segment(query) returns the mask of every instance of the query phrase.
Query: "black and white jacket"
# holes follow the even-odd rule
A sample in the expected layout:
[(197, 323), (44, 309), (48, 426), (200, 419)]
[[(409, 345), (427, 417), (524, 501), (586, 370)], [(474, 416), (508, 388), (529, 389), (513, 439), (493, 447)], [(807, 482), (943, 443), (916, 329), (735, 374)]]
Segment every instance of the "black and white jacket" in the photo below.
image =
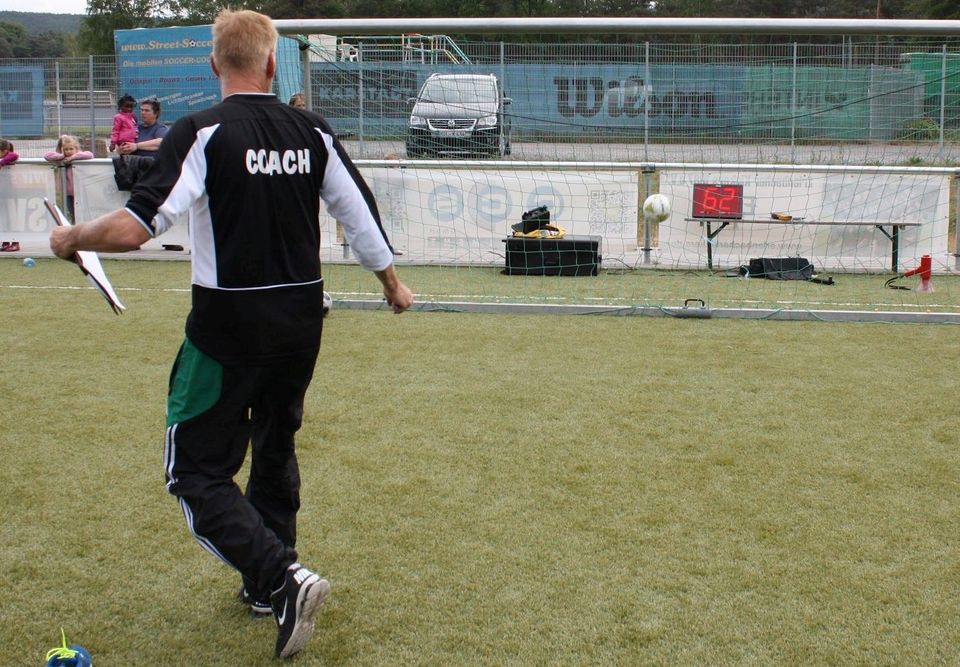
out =
[(126, 208), (155, 236), (165, 233), (184, 212), (188, 215), (192, 257), (193, 306), (186, 325), (186, 334), (199, 349), (222, 362), (257, 362), (319, 347), (322, 316), (319, 215), (321, 198), (330, 214), (342, 224), (347, 242), (363, 267), (374, 272), (389, 267), (393, 257), (372, 193), (322, 117), (284, 104), (271, 94), (235, 94), (213, 107), (179, 119), (165, 136), (153, 167), (134, 188)]

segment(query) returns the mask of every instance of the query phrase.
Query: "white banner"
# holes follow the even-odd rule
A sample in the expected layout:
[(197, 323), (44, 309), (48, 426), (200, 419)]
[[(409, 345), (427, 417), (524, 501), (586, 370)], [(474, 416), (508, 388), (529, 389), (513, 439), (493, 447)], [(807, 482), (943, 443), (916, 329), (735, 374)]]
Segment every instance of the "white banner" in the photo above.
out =
[(0, 169), (0, 237), (5, 241), (17, 240), (23, 244), (39, 241), (46, 243), (50, 230), (54, 225), (43, 203), (44, 198), (55, 201), (56, 190), (52, 167), (45, 164), (18, 164)]
[[(523, 212), (544, 204), (550, 209), (551, 223), (564, 228), (569, 235), (594, 235), (603, 237), (602, 250), (605, 257), (637, 251), (638, 176), (632, 172), (584, 173), (569, 171), (543, 171), (429, 170), (394, 167), (361, 168), (376, 199), (385, 230), (395, 248), (409, 262), (501, 265), (504, 260), (504, 239), (512, 233), (510, 226), (521, 221)], [(77, 219), (83, 222), (125, 205), (129, 193), (117, 191), (110, 161), (78, 165), (75, 180)], [(335, 220), (324, 212), (320, 217), (322, 257), (327, 261), (344, 259), (349, 253), (344, 251)], [(146, 244), (144, 248), (172, 242), (190, 247), (185, 220), (162, 237)]]
[[(805, 256), (820, 270), (891, 270), (893, 224), (907, 224), (899, 232), (899, 266), (906, 269), (917, 265), (921, 255), (945, 256), (947, 252), (950, 176), (916, 173), (843, 173), (814, 168), (799, 171), (665, 169), (659, 172), (659, 190), (672, 200), (672, 216), (658, 227), (653, 256), (656, 263), (664, 267), (707, 268), (707, 226), (691, 218), (694, 183), (743, 184), (743, 218), (764, 221), (776, 210), (810, 222), (851, 224), (730, 223), (718, 233), (719, 223), (711, 223), (711, 252), (714, 269), (737, 267), (756, 257)], [(504, 264), (504, 241), (524, 212), (545, 204), (549, 209), (552, 223), (564, 228), (568, 234), (602, 236), (602, 257), (633, 267), (640, 259), (638, 239), (644, 228), (638, 220), (641, 175), (636, 172), (526, 171), (470, 169), (422, 169), (398, 166), (360, 168), (376, 198), (385, 229), (404, 262), (491, 265)], [(55, 199), (55, 170), (46, 163), (22, 163), (0, 170), (0, 231), (4, 240), (33, 241), (44, 246), (52, 224), (41, 203), (44, 197)], [(76, 209), (79, 223), (124, 205), (130, 193), (117, 191), (110, 160), (93, 160), (75, 165)], [(349, 250), (342, 247), (334, 219), (321, 213), (323, 261), (351, 261)], [(189, 249), (189, 235), (185, 219), (161, 238), (149, 241), (145, 249), (173, 243)]]
[[(385, 229), (395, 249), (403, 254), (404, 261), (432, 263), (499, 265), (504, 263), (504, 239), (512, 233), (511, 225), (520, 222), (524, 212), (542, 205), (548, 206), (551, 223), (565, 229), (568, 235), (602, 236), (602, 255), (609, 257), (637, 251), (638, 174), (631, 172), (521, 171), (463, 170), (432, 170), (398, 167), (361, 169), (375, 196)], [(324, 214), (321, 218), (326, 238), (335, 234), (335, 222)], [(329, 259), (341, 258), (336, 248), (331, 250)]]

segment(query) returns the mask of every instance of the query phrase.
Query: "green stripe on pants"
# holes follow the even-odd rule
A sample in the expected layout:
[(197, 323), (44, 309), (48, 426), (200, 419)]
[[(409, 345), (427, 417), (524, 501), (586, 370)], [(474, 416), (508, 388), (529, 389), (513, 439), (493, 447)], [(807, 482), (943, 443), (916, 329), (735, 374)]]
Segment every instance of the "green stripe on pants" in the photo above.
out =
[(222, 391), (223, 369), (221, 364), (202, 352), (186, 339), (181, 347), (171, 373), (168, 396), (167, 411), (167, 427), (186, 421), (213, 407), (219, 399)]

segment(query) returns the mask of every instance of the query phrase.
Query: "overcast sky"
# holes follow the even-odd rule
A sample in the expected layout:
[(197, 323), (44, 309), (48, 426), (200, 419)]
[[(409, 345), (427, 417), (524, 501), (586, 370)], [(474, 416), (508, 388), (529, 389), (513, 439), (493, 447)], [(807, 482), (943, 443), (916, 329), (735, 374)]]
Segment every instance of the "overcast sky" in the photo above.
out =
[(0, 0), (0, 11), (24, 11), (40, 13), (73, 14), (78, 14), (83, 15), (86, 13), (87, 1), (85, 0)]

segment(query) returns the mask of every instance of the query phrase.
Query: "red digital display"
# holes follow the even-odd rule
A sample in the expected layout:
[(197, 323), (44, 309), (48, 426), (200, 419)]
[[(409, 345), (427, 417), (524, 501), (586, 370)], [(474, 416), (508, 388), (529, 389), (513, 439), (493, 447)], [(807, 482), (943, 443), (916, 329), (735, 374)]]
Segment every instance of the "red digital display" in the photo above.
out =
[(692, 217), (701, 218), (743, 219), (743, 185), (737, 184), (701, 184), (694, 184)]

